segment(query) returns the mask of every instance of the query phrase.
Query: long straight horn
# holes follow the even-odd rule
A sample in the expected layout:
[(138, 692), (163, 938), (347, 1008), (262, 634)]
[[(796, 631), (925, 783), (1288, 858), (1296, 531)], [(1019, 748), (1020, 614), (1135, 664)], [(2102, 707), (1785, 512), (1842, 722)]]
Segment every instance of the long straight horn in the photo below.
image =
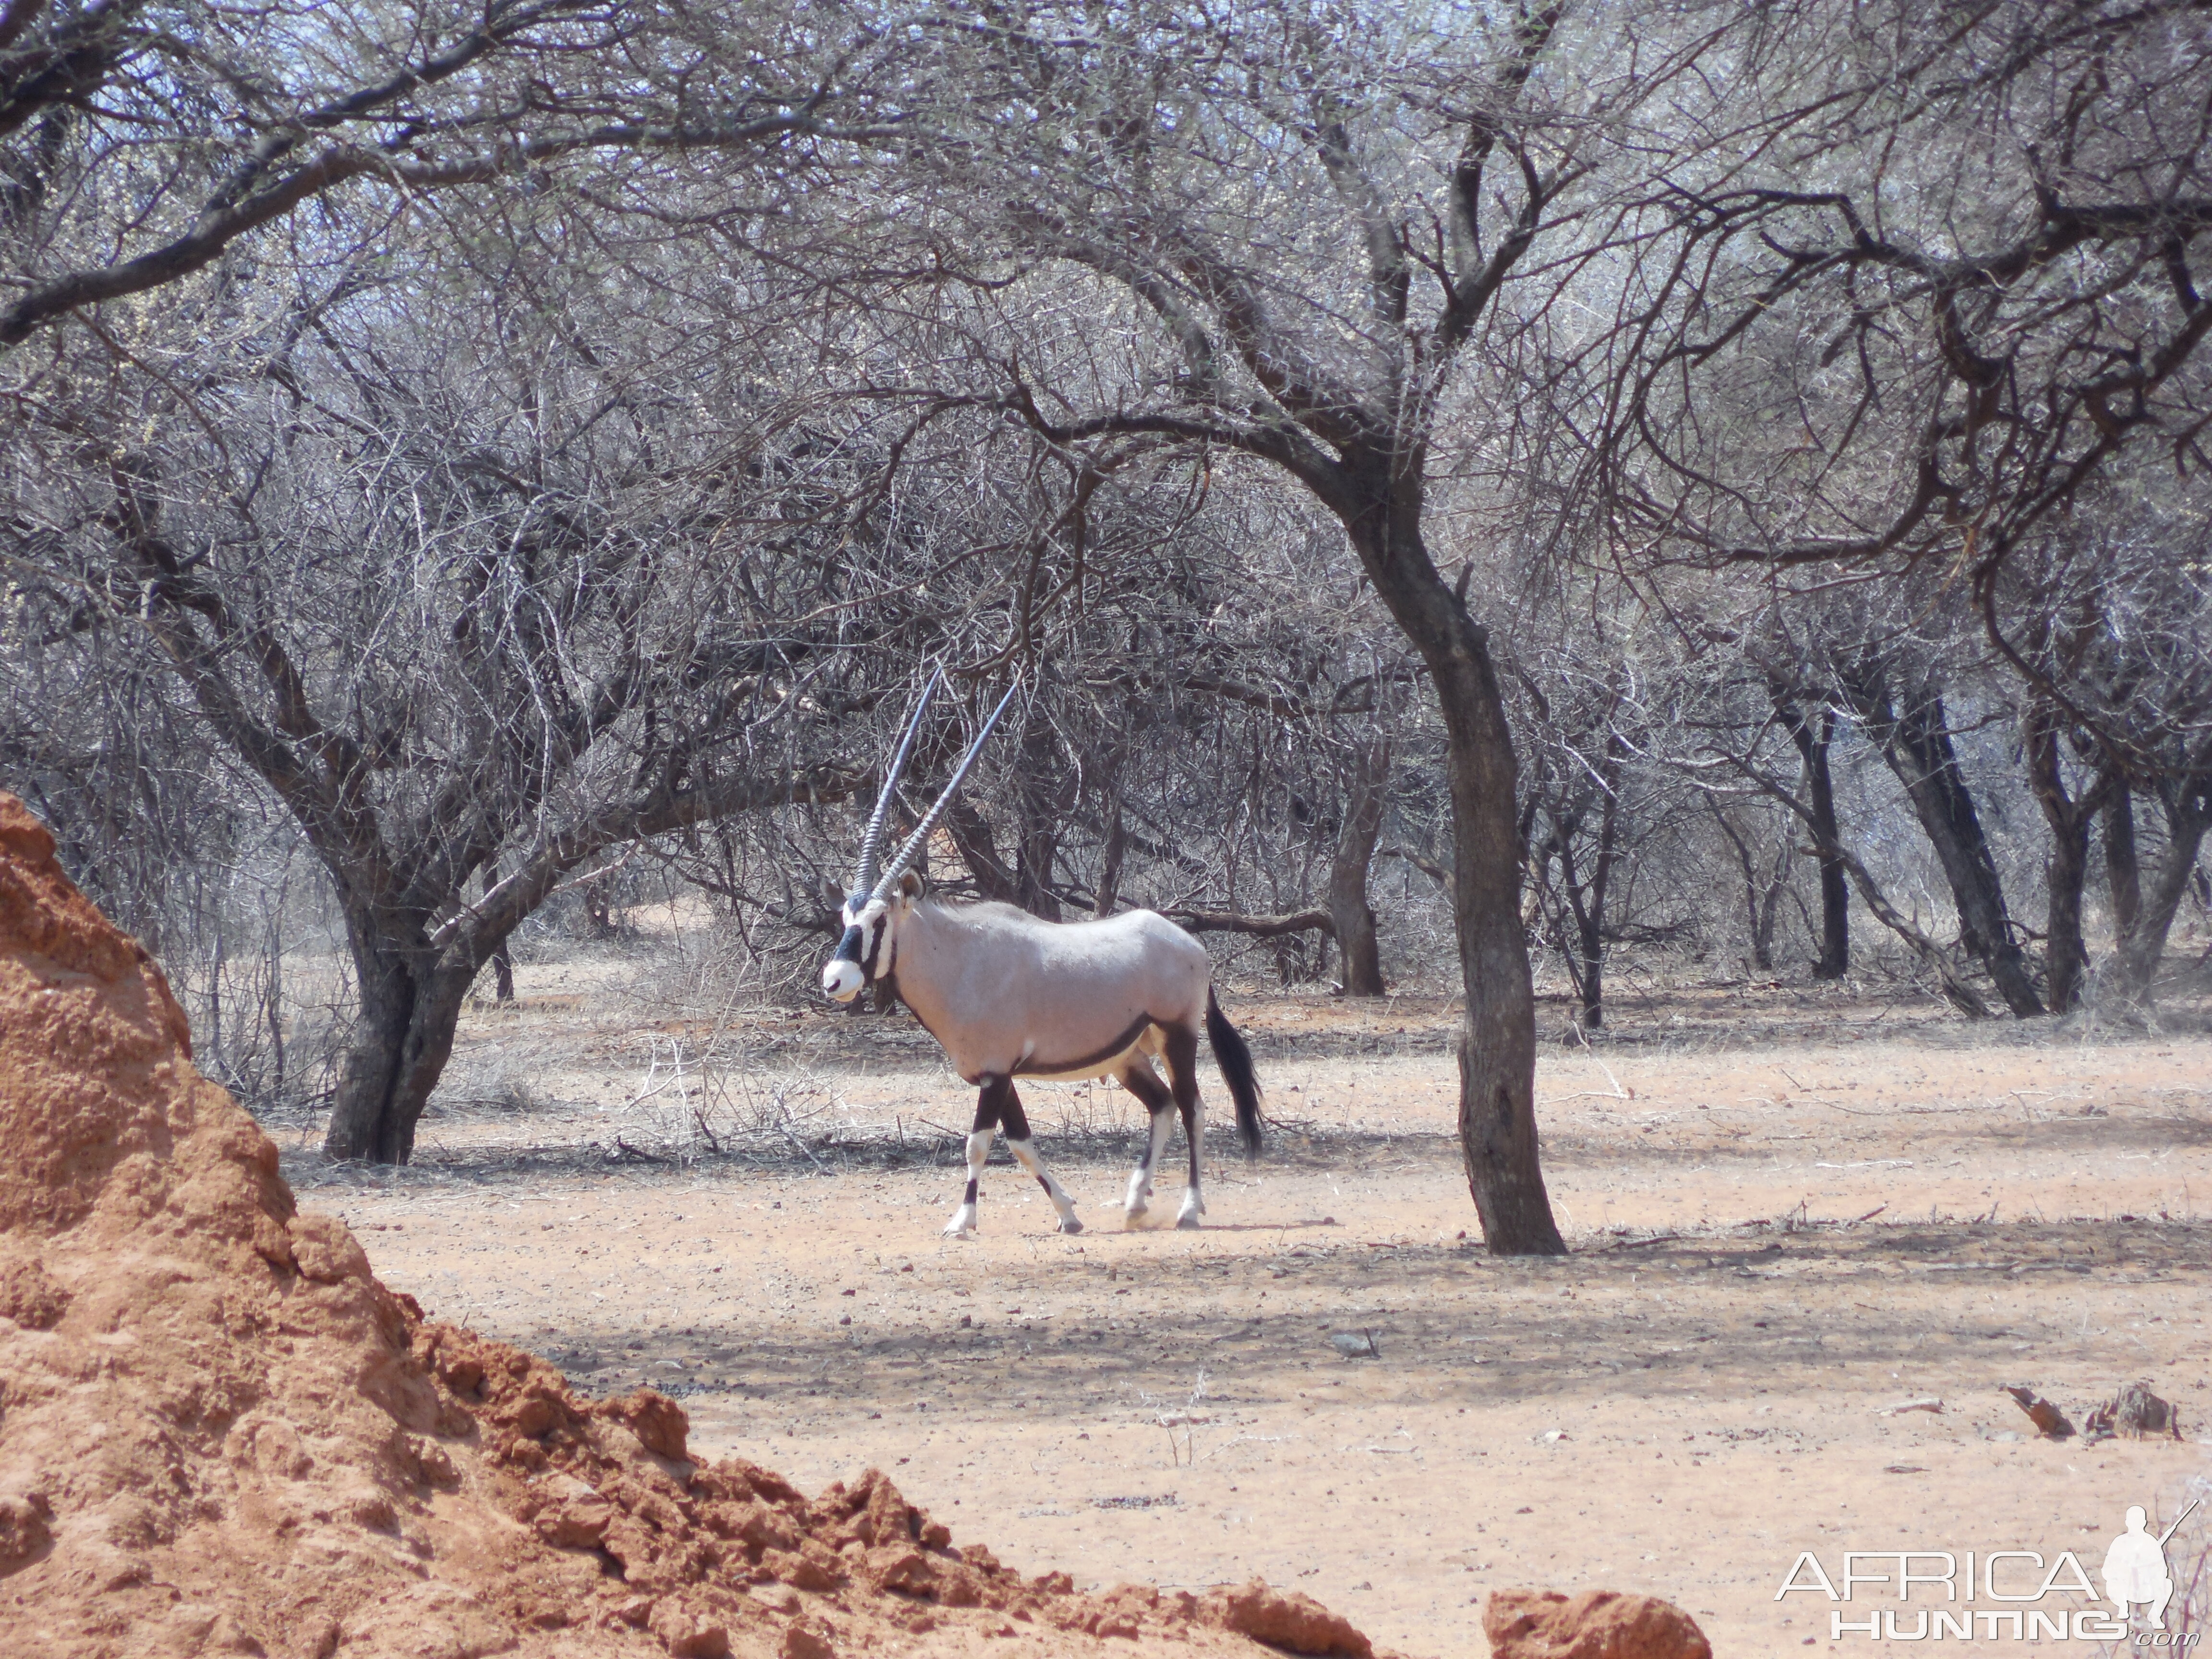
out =
[(942, 680), (944, 670), (940, 667), (925, 689), (915, 708), (901, 742), (888, 769), (879, 797), (866, 830), (854, 891), (866, 891), (873, 886), (878, 873), (882, 840), (889, 813), (927, 707)]
[(1018, 684), (1011, 687), (983, 725), (942, 793), (899, 850), (870, 893), (872, 899), (886, 898), (941, 820), (1000, 719), (1018, 690)]

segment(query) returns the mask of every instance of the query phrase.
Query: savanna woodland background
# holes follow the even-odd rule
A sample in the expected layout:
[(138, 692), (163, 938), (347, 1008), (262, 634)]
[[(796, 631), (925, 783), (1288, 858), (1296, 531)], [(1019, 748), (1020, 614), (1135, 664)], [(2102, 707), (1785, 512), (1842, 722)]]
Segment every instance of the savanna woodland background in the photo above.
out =
[[(1597, 1031), (1623, 949), (1742, 974), (1909, 979), (1977, 1019), (2136, 1010), (2195, 970), (2212, 798), (2205, 264), (2212, 237), (2210, 15), (2200, 5), (934, 6), (12, 4), (0, 13), (0, 387), (6, 517), (0, 769), (58, 834), (69, 868), (169, 969), (215, 1073), (265, 1109), (327, 1106), (331, 1155), (405, 1162), (472, 987), (675, 891), (712, 913), (721, 981), (760, 1001), (802, 998), (874, 773), (924, 669), (943, 663), (970, 708), (1018, 678), (1020, 709), (952, 818), (945, 884), (1060, 919), (1151, 904), (1218, 939), (1238, 973), (1280, 982), (1464, 988), (1461, 1128), (1485, 1235), (1498, 1251), (1556, 1250), (1534, 1157), (1532, 958)], [(951, 719), (927, 731), (917, 792), (961, 741)]]
[[(2168, 1393), (2203, 1378), (2171, 1288), (2119, 1339), (2127, 1261), (2201, 1286), (2204, 994), (2212, 926), (2212, 6), (2197, 0), (1582, 0), (1563, 4), (1127, 3), (7, 0), (0, 3), (0, 780), (51, 824), (73, 878), (155, 952), (191, 1012), (199, 1062), (284, 1136), (295, 1181), (379, 1214), (379, 1270), (592, 1378), (659, 1365), (810, 1480), (1019, 1334), (1030, 1381), (974, 1396), (1030, 1415), (998, 1453), (920, 1450), (902, 1481), (1070, 1516), (993, 1455), (1051, 1460), (1111, 1389), (1139, 1382), (1117, 1480), (1168, 1455), (1190, 1504), (1267, 1505), (1336, 1600), (1402, 1544), (1406, 1571), (1638, 1575), (1771, 1651), (1781, 1512), (1843, 1516), (1934, 1467), (1963, 1514), (2057, 1516), (2011, 1405), (1959, 1421), (1994, 1361), (2086, 1399), (2139, 1362)], [(1215, 1186), (1213, 1221), (1386, 1231), (1176, 1240), (1127, 1284), (1007, 1203), (969, 1258), (928, 1257), (916, 1306), (834, 1291), (846, 1252), (929, 1250), (965, 1101), (897, 1009), (827, 1013), (811, 988), (884, 759), (921, 684), (947, 672), (898, 811), (910, 823), (1008, 684), (1020, 694), (928, 856), (937, 886), (1065, 921), (1149, 905), (1206, 938), (1269, 1085), (1277, 1166)], [(1312, 1315), (1377, 1333), (1345, 1455), (1418, 1481), (1427, 1434), (1473, 1492), (1488, 1454), (1620, 1457), (1597, 1520), (1517, 1508), (1571, 1497), (1570, 1466), (1476, 1504), (1450, 1552), (1425, 1492), (1382, 1486), (1354, 1531), (1287, 1485), (1289, 1428), (1205, 1444), (1212, 1390), (1293, 1415), (1335, 1354), (1264, 1320), (1306, 1281)], [(1099, 1222), (1133, 1115), (1102, 1091), (1043, 1091), (1031, 1109)], [(1381, 1635), (1451, 1647), (1467, 1585), (1438, 1577), (1366, 1616)], [(2070, 1534), (2163, 1489), (2126, 1468), (2075, 1486)], [(1260, 1543), (1145, 1558), (1125, 1529), (1100, 1559), (1241, 1573)], [(1921, 1388), (1954, 1404), (1879, 1430), (1858, 1407)], [(586, 1276), (641, 1249), (674, 1303)], [(1708, 1401), (1583, 1428), (1668, 1385)], [(1082, 1521), (1036, 1522), (1034, 1548), (1083, 1559)]]

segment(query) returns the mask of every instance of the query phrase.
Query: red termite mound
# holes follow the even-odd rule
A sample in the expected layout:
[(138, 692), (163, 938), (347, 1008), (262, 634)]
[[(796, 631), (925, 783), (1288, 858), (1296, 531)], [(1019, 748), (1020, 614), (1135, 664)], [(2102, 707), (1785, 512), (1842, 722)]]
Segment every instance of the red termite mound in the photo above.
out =
[(842, 1652), (969, 1653), (986, 1634), (1027, 1631), (1067, 1654), (1103, 1650), (1108, 1639), (1173, 1635), (1195, 1652), (1370, 1652), (1366, 1638), (1310, 1601), (1254, 1586), (1201, 1599), (1127, 1585), (1105, 1595), (1077, 1595), (1063, 1574), (1024, 1578), (976, 1545), (963, 1549), (875, 1471), (809, 1501), (775, 1474), (738, 1462), (691, 1462), (682, 1409), (652, 1391), (593, 1402), (532, 1354), (438, 1323), (378, 1283), (352, 1234), (331, 1218), (297, 1212), (271, 1143), (228, 1096), (193, 1068), (185, 1021), (155, 964), (74, 890), (54, 861), (52, 837), (13, 798), (0, 793), (0, 1653), (79, 1656), (210, 1654), (454, 1659), (485, 1654), (757, 1656), (816, 1659)]
[(1605, 1590), (1585, 1591), (1571, 1597), (1560, 1592), (1521, 1589), (1493, 1591), (1484, 1606), (1483, 1626), (1492, 1646), (1492, 1659), (1713, 1659), (1711, 1646), (1694, 1620), (1667, 1601), (1638, 1594)]

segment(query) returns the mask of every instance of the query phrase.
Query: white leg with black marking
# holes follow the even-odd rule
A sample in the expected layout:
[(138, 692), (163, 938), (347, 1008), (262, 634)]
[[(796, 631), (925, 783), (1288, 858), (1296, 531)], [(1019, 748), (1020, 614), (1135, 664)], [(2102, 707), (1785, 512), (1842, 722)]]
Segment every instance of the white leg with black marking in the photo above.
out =
[(967, 1180), (963, 1201), (944, 1229), (945, 1237), (969, 1237), (978, 1231), (978, 1202), (979, 1183), (996, 1131), (996, 1127), (973, 1131), (967, 1139), (966, 1152)]
[(1171, 1097), (1183, 1124), (1188, 1152), (1188, 1176), (1185, 1195), (1179, 1208), (1176, 1226), (1186, 1230), (1198, 1229), (1204, 1209), (1200, 1170), (1202, 1140), (1201, 1109), (1196, 1076), (1197, 1037), (1195, 1031), (1170, 1026), (1164, 1030), (1164, 1057), (1167, 1066)]
[(1142, 1225), (1148, 1211), (1153, 1184), (1153, 1174), (1165, 1150), (1171, 1133), (1173, 1121), (1172, 1110), (1158, 1110), (1152, 1114), (1148, 1142), (1138, 1167), (1132, 1172), (1125, 1210), (1125, 1227), (1134, 1229)]
[(1142, 1226), (1152, 1189), (1153, 1171), (1164, 1148), (1171, 1124), (1173, 1107), (1170, 1093), (1147, 1058), (1135, 1057), (1120, 1073), (1121, 1084), (1146, 1108), (1150, 1117), (1148, 1140), (1131, 1176), (1125, 1206), (1125, 1226), (1132, 1229)]
[(1083, 1224), (1077, 1216), (1073, 1200), (1044, 1165), (1027, 1138), (1017, 1139), (1009, 1138), (1009, 1147), (1018, 1164), (1043, 1188), (1059, 1216), (1058, 1231), (1073, 1236), (1084, 1231)]
[(987, 1081), (978, 1103), (977, 1127), (994, 1121), (1004, 1130), (1012, 1152), (1018, 1164), (1043, 1188), (1058, 1213), (1058, 1231), (1067, 1235), (1083, 1231), (1082, 1223), (1077, 1218), (1073, 1200), (1045, 1168), (1034, 1149), (1030, 1127), (1023, 1105), (1011, 1079)]
[(1187, 1122), (1187, 1137), (1188, 1140), (1188, 1174), (1187, 1188), (1179, 1209), (1176, 1224), (1178, 1229), (1196, 1230), (1201, 1225), (1200, 1218), (1206, 1211), (1202, 1194), (1200, 1171), (1200, 1152), (1203, 1138), (1203, 1115), (1201, 1108), (1194, 1107)]

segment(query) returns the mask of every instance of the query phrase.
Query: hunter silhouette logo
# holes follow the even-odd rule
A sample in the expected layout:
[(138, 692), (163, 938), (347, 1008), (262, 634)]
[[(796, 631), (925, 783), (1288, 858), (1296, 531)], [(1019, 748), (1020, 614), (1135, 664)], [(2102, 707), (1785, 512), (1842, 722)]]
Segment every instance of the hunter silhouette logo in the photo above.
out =
[(2125, 1531), (2113, 1540), (2106, 1554), (2101, 1573), (2109, 1599), (2118, 1607), (2120, 1619), (2131, 1621), (2136, 1606), (2147, 1606), (2151, 1628), (2164, 1630), (2164, 1613), (2175, 1589), (2165, 1561), (2165, 1546), (2201, 1500), (2193, 1500), (2163, 1533), (2154, 1536), (2148, 1533), (2147, 1514), (2142, 1505), (2130, 1506), (2124, 1515)]
[(2101, 1598), (2087, 1563), (2069, 1549), (2048, 1558), (2039, 1550), (2014, 1548), (1962, 1552), (1942, 1548), (1846, 1550), (1835, 1572), (1812, 1551), (1801, 1552), (1775, 1592), (1776, 1601), (1808, 1593), (1839, 1605), (1829, 1608), (1829, 1639), (1838, 1643), (1852, 1635), (1887, 1642), (1960, 1641), (2035, 1643), (2045, 1640), (2124, 1642), (2142, 1650), (2197, 1651), (2204, 1637), (2199, 1630), (2169, 1631), (2165, 1618), (2178, 1590), (2166, 1561), (2166, 1547), (2201, 1502), (2191, 1501), (2163, 1532), (2152, 1534), (2144, 1506), (2129, 1507), (2121, 1534), (2112, 1540), (2103, 1559)]

